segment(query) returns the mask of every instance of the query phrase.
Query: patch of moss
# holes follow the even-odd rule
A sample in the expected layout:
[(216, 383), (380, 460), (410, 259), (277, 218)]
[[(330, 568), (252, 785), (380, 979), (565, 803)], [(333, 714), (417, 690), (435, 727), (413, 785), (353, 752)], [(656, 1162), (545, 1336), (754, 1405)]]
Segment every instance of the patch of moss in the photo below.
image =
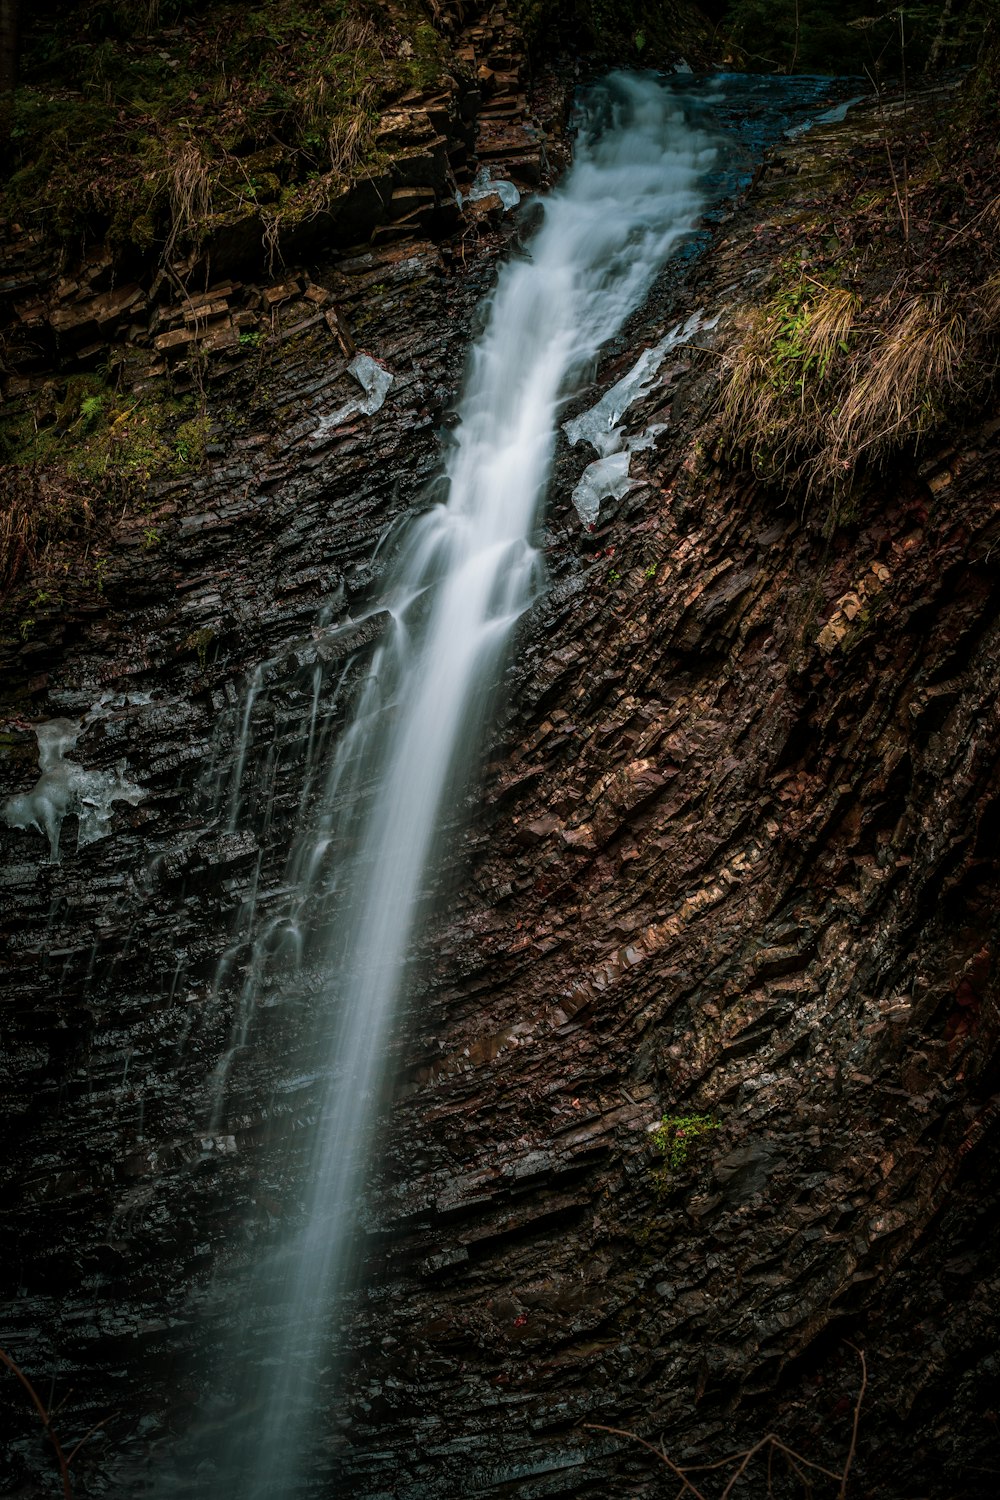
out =
[(652, 1178), (657, 1193), (662, 1195), (670, 1192), (687, 1165), (692, 1148), (699, 1139), (721, 1128), (722, 1122), (712, 1116), (701, 1114), (693, 1115), (664, 1115), (659, 1125), (651, 1134), (651, 1142), (661, 1154), (662, 1164), (652, 1172)]
[[(203, 462), (207, 425), (205, 418), (190, 418), (190, 402), (167, 396), (156, 399), (124, 394), (96, 373), (71, 376), (62, 388), (42, 398), (34, 408), (21, 408), (0, 426), (0, 591), (7, 591), (48, 558), (47, 567), (62, 544), (109, 519), (116, 519), (124, 507), (141, 505), (151, 477), (175, 466), (182, 451), (185, 464)], [(95, 563), (93, 583), (99, 588), (104, 575)]]
[(200, 468), (204, 463), (210, 427), (210, 419), (204, 415), (199, 415), (179, 425), (175, 434), (174, 445), (175, 456), (171, 466), (176, 472), (189, 468)]

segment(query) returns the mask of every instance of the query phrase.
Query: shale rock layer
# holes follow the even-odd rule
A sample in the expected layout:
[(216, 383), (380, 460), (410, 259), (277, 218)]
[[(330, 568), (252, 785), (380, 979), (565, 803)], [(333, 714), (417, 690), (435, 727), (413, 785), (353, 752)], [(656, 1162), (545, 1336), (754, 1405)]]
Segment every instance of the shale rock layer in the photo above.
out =
[[(719, 361), (735, 331), (729, 317), (672, 359), (627, 421), (633, 434), (666, 424), (632, 459), (633, 486), (584, 533), (569, 498), (586, 459), (562, 447), (545, 541), (551, 584), (523, 639), (473, 834), (456, 853), (448, 910), (431, 935), (395, 1056), (397, 1082), (367, 1224), (366, 1285), (352, 1312), (353, 1372), (323, 1462), (349, 1495), (658, 1495), (663, 1465), (631, 1441), (582, 1427), (597, 1422), (663, 1440), (678, 1461), (709, 1462), (775, 1428), (810, 1460), (839, 1471), (848, 1452), (863, 1346), (870, 1374), (854, 1471), (859, 1493), (883, 1497), (991, 1495), (996, 1464), (996, 1194), (989, 1153), (996, 1114), (997, 585), (997, 417), (991, 411), (870, 487), (851, 523), (831, 529), (800, 501), (740, 477), (711, 441)], [(359, 253), (319, 272), (353, 339), (394, 373), (384, 407), (345, 426), (323, 423), (357, 394), (333, 328), (322, 316), (287, 329), (280, 356), (213, 395), (218, 410), (241, 409), (198, 479), (165, 485), (157, 498), (165, 541), (109, 571), (99, 598), (17, 652), (26, 694), (4, 768), (18, 793), (36, 777), (30, 718), (91, 715), (75, 753), (89, 769), (126, 764), (146, 798), (115, 811), (113, 836), (74, 852), (70, 820), (61, 864), (43, 864), (41, 840), (3, 829), (5, 902), (18, 917), (8, 966), (8, 1149), (18, 1202), (3, 1224), (5, 1262), (19, 1270), (8, 1344), (38, 1381), (53, 1379), (67, 1436), (115, 1414), (76, 1462), (79, 1494), (135, 1494), (193, 1417), (198, 1359), (221, 1315), (209, 1277), (265, 1243), (289, 1153), (313, 1103), (305, 1059), (310, 996), (286, 996), (260, 1015), (260, 1046), (235, 1068), (225, 1122), (211, 1131), (212, 1072), (230, 1037), (236, 987), (217, 963), (229, 940), (233, 972), (247, 962), (247, 909), (279, 901), (317, 679), (329, 734), (378, 618), (350, 630), (381, 569), (374, 541), (431, 478), (489, 258), (421, 243)], [(747, 272), (795, 210), (795, 190), (763, 180), (697, 272), (669, 277), (610, 353), (587, 407), (693, 306), (726, 313), (747, 297)], [(18, 1391), (5, 1390), (12, 1493), (37, 1494), (47, 1459)], [(712, 1124), (666, 1161), (648, 1130), (664, 1117)]]

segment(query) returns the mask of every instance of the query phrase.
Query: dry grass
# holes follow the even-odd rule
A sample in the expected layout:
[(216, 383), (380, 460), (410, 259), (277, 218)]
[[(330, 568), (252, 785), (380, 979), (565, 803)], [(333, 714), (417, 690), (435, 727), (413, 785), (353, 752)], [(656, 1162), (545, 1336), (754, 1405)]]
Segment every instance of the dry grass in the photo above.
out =
[(1000, 327), (1000, 272), (996, 272), (981, 285), (976, 295), (977, 315), (984, 330), (993, 333)]
[(953, 401), (962, 391), (963, 360), (969, 336), (965, 318), (947, 306), (941, 294), (915, 297), (905, 304), (884, 334), (870, 348), (866, 364), (851, 383), (833, 423), (831, 457), (836, 470), (851, 469), (862, 455), (880, 456), (899, 445), (899, 441), (918, 437), (933, 424), (943, 405)]
[(343, 176), (349, 175), (362, 164), (370, 148), (377, 117), (377, 106), (384, 87), (382, 38), (370, 19), (349, 13), (330, 30), (326, 46), (299, 89), (299, 111), (304, 135), (320, 132), (325, 136), (329, 169)]
[(194, 141), (188, 140), (178, 144), (168, 153), (167, 180), (170, 214), (170, 227), (163, 253), (164, 262), (169, 262), (180, 241), (197, 239), (212, 211), (213, 201), (213, 174), (198, 145)]
[(88, 499), (74, 487), (65, 472), (52, 467), (4, 465), (0, 469), (0, 599), (4, 598), (23, 576), (37, 565), (52, 537), (64, 534), (68, 528), (87, 521), (91, 508)]
[(724, 369), (721, 396), (722, 439), (763, 481), (835, 495), (849, 486), (861, 466), (880, 467), (906, 445), (920, 442), (949, 412), (993, 381), (997, 365), (996, 336), (1000, 328), (1000, 271), (958, 299), (941, 292), (910, 292), (905, 279), (894, 293), (866, 306), (854, 291), (823, 286), (803, 276), (745, 319), (740, 338)]
[(744, 321), (742, 338), (726, 369), (722, 400), (724, 436), (733, 447), (749, 456), (760, 477), (777, 480), (789, 472), (809, 436), (825, 429), (832, 403), (829, 395), (849, 348), (861, 302), (854, 292), (801, 279)]
[(36, 548), (36, 531), (32, 508), (17, 498), (0, 493), (0, 599), (18, 579), (26, 565), (30, 564)]
[(814, 368), (820, 380), (825, 378), (831, 362), (838, 353), (846, 351), (860, 306), (860, 298), (855, 292), (842, 288), (820, 286), (820, 296), (814, 296), (808, 305), (808, 315), (802, 335), (803, 366), (805, 373)]

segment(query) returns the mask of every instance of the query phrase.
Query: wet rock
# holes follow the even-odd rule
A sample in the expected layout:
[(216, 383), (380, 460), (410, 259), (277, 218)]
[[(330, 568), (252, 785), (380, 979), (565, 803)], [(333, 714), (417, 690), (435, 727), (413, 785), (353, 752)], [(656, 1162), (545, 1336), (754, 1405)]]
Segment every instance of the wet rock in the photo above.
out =
[[(819, 529), (704, 451), (716, 359), (698, 351), (670, 380), (671, 423), (658, 443), (632, 452), (630, 505), (582, 536), (569, 499), (580, 468), (561, 458), (549, 525), (550, 587), (525, 633), (475, 826), (456, 861), (469, 869), (420, 954), (420, 979), (394, 1053), (399, 1082), (367, 1211), (366, 1285), (351, 1309), (352, 1374), (323, 1463), (345, 1494), (651, 1494), (660, 1477), (637, 1446), (582, 1432), (581, 1421), (629, 1427), (705, 1463), (777, 1426), (816, 1463), (842, 1466), (859, 1375), (844, 1335), (868, 1347), (871, 1376), (855, 1473), (871, 1495), (974, 1495), (997, 1450), (984, 1397), (994, 1390), (997, 1292), (996, 1063), (998, 597), (988, 562), (996, 540), (997, 429), (971, 428), (891, 477), (832, 547)], [(311, 264), (335, 311), (283, 272), (273, 362), (220, 372), (207, 389), (224, 452), (155, 495), (170, 519), (159, 547), (116, 553), (101, 597), (66, 606), (65, 632), (38, 670), (8, 641), (5, 669), (22, 690), (3, 764), (5, 796), (31, 788), (29, 724), (82, 714), (109, 680), (123, 697), (93, 758), (106, 771), (125, 754), (144, 801), (115, 810), (108, 837), (49, 864), (26, 858), (26, 832), (2, 828), (0, 874), (9, 918), (4, 1257), (18, 1283), (7, 1338), (26, 1370), (67, 1400), (59, 1421), (77, 1435), (112, 1412), (107, 1443), (74, 1472), (78, 1494), (136, 1494), (197, 1410), (199, 1362), (224, 1311), (206, 1293), (213, 1273), (265, 1244), (316, 1100), (309, 1035), (322, 1021), (318, 974), (289, 996), (264, 973), (258, 1022), (265, 1043), (237, 1060), (224, 1121), (213, 1127), (213, 1071), (230, 1043), (256, 912), (280, 913), (305, 769), (341, 727), (345, 698), (387, 619), (367, 613), (395, 522), (423, 504), (440, 457), (434, 427), (453, 394), (473, 309), (490, 282), (491, 240), (468, 238), (459, 254), (417, 238)], [(789, 208), (767, 182), (694, 277), (662, 285), (597, 383), (607, 391), (694, 306), (719, 307), (759, 254), (758, 224), (775, 225)], [(17, 1389), (3, 1390), (8, 1486), (50, 1485), (49, 1460)], [(396, 376), (384, 407), (336, 422), (320, 451), (313, 434), (356, 394), (344, 329)], [(720, 1120), (666, 1179), (647, 1128), (666, 1113)], [(648, 432), (667, 394), (655, 384), (629, 410), (623, 437)], [(206, 306), (250, 300), (220, 279)], [(953, 475), (922, 510), (927, 476)], [(854, 637), (818, 638), (839, 615)]]

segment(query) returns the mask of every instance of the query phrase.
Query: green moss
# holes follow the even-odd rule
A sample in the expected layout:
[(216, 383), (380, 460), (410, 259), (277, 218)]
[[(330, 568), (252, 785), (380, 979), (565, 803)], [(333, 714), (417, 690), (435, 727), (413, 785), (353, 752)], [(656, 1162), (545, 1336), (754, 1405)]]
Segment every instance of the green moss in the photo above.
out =
[(699, 1139), (721, 1128), (721, 1122), (710, 1115), (664, 1115), (659, 1126), (651, 1132), (651, 1141), (663, 1158), (661, 1165), (653, 1170), (652, 1179), (657, 1192), (661, 1194), (668, 1193), (676, 1184), (677, 1177), (687, 1165), (692, 1146)]
[(209, 417), (200, 415), (179, 425), (175, 434), (172, 468), (176, 471), (188, 468), (200, 468), (204, 463), (210, 427)]
[(410, 84), (415, 87), (428, 88), (435, 83), (446, 68), (448, 59), (447, 50), (442, 38), (430, 24), (417, 22), (412, 29), (413, 56), (408, 61), (407, 73)]

